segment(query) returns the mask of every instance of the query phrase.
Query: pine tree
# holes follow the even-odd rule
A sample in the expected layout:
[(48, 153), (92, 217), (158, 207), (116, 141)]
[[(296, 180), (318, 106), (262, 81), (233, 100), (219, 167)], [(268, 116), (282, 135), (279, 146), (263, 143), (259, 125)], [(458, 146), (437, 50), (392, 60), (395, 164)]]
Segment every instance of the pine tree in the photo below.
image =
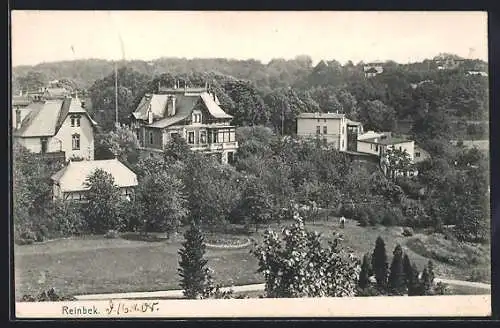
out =
[(369, 283), (370, 270), (369, 255), (365, 254), (363, 258), (361, 269), (359, 276), (358, 282), (358, 286), (363, 289), (367, 287), (368, 287)]
[(407, 254), (404, 254), (403, 259), (403, 268), (405, 285), (409, 293), (411, 283), (412, 285), (414, 273), (412, 265), (410, 260)]
[(379, 236), (376, 241), (376, 243), (372, 258), (372, 268), (376, 278), (378, 287), (383, 290), (385, 290), (387, 286), (387, 279), (388, 267), (387, 256), (385, 248), (385, 243), (381, 237)]
[(408, 296), (416, 296), (423, 295), (423, 290), (422, 285), (419, 278), (419, 272), (415, 264), (413, 264), (410, 269), (410, 273), (408, 281)]
[(205, 250), (205, 246), (202, 232), (196, 223), (192, 222), (189, 230), (184, 234), (185, 240), (183, 243), (183, 248), (179, 252), (180, 258), (178, 272), (181, 278), (180, 284), (186, 297), (190, 299), (195, 299), (203, 296), (204, 295), (210, 281), (209, 270), (206, 266), (208, 261), (204, 258)]
[(405, 287), (405, 282), (403, 262), (403, 252), (401, 246), (397, 245), (393, 252), (393, 258), (390, 269), (389, 282), (388, 280), (389, 285), (389, 289), (391, 293), (398, 294), (403, 294)]
[(423, 289), (424, 295), (433, 295), (434, 279), (433, 262), (429, 260), (429, 261), (422, 274), (422, 279)]
[(430, 295), (431, 293), (432, 284), (430, 278), (430, 277), (427, 266), (426, 268), (425, 266), (424, 269), (422, 273), (421, 282), (421, 295)]

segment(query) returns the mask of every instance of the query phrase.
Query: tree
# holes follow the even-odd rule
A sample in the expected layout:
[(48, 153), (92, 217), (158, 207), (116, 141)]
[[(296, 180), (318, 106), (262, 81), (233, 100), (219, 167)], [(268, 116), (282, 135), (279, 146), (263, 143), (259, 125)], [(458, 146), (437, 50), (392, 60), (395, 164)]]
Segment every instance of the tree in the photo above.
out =
[(358, 282), (358, 286), (363, 289), (369, 286), (369, 279), (371, 271), (369, 255), (368, 254), (364, 254), (359, 277)]
[(243, 178), (233, 167), (229, 167), (219, 163), (213, 159), (207, 158), (198, 153), (194, 153), (189, 161), (183, 162), (184, 168), (182, 173), (191, 216), (201, 220), (202, 225), (212, 228), (216, 228), (222, 226), (226, 226), (230, 215), (234, 210), (239, 202), (241, 189), (240, 183)]
[(360, 106), (359, 117), (364, 123), (365, 129), (369, 129), (377, 131), (391, 131), (394, 127), (396, 117), (395, 116), (395, 112), (393, 108), (388, 106), (379, 100), (368, 100), (361, 103)]
[(390, 269), (390, 274), (388, 280), (389, 287), (389, 291), (394, 294), (400, 295), (404, 293), (405, 287), (405, 281), (403, 259), (403, 252), (401, 247), (398, 243), (393, 252), (393, 258)]
[(351, 254), (342, 249), (338, 236), (329, 243), (329, 247), (322, 246), (319, 233), (306, 231), (302, 218), (298, 216), (295, 223), (291, 226), (283, 229), (281, 235), (273, 231), (267, 231), (261, 244), (256, 244), (251, 253), (259, 260), (259, 267), (258, 272), (264, 273), (266, 296), (272, 298), (309, 297), (338, 297), (355, 295), (359, 271), (359, 261)]
[(155, 173), (146, 175), (140, 182), (136, 195), (136, 204), (140, 209), (141, 216), (144, 223), (145, 233), (149, 230), (165, 232), (169, 238), (171, 232), (175, 231), (185, 219), (188, 214), (187, 206), (185, 198), (182, 192), (183, 188), (182, 181), (166, 172), (159, 171)]
[(87, 177), (85, 185), (88, 189), (86, 193), (86, 202), (83, 207), (83, 209), (88, 226), (91, 232), (99, 234), (105, 233), (108, 229), (117, 230), (121, 228), (123, 222), (121, 222), (119, 215), (120, 192), (114, 182), (113, 176), (105, 171), (97, 168), (92, 174)]
[(406, 149), (402, 150), (398, 149), (394, 147), (394, 148), (387, 150), (384, 162), (386, 166), (387, 170), (386, 174), (390, 177), (388, 178), (395, 180), (398, 173), (405, 173), (412, 169), (412, 165), (411, 161), (410, 156), (407, 152)]
[(31, 70), (24, 75), (17, 78), (17, 82), (20, 88), (24, 93), (30, 91), (38, 91), (38, 89), (44, 87), (48, 80), (47, 76), (43, 73), (39, 71), (35, 71)]
[(387, 286), (388, 268), (387, 256), (385, 248), (385, 243), (383, 239), (379, 236), (376, 241), (376, 242), (372, 257), (372, 268), (374, 272), (378, 287), (382, 290), (385, 290)]
[(235, 105), (233, 109), (228, 109), (228, 113), (234, 116), (233, 120), (233, 124), (240, 126), (249, 125), (264, 125), (268, 123), (269, 119), (269, 113), (263, 100), (252, 82), (240, 80), (233, 81), (229, 81), (223, 85), (226, 93), (233, 101)]
[(166, 144), (164, 148), (164, 157), (167, 163), (178, 161), (183, 161), (187, 160), (192, 152), (190, 148), (185, 139), (178, 135), (174, 135), (172, 139), (168, 142)]
[(203, 297), (209, 285), (209, 278), (210, 274), (207, 265), (207, 261), (204, 257), (205, 253), (205, 247), (203, 235), (198, 225), (193, 221), (184, 236), (185, 240), (182, 244), (183, 248), (179, 250), (179, 257), (180, 255), (178, 272), (181, 279), (180, 283), (184, 296), (190, 299), (204, 298)]
[(254, 224), (256, 233), (258, 230), (259, 223), (269, 222), (272, 214), (272, 202), (271, 196), (265, 187), (265, 186), (261, 180), (255, 178), (251, 178), (246, 181), (244, 189), (242, 194), (240, 208), (240, 213), (246, 217), (246, 221), (248, 225), (252, 223)]
[(423, 291), (422, 284), (419, 278), (419, 272), (414, 262), (408, 270), (409, 275), (408, 284), (408, 296), (418, 296), (423, 295)]
[(101, 145), (107, 149), (111, 153), (122, 162), (126, 163), (133, 164), (137, 162), (139, 157), (139, 147), (140, 147), (138, 139), (136, 135), (129, 127), (125, 125), (121, 125), (114, 130), (107, 133), (102, 136), (99, 141)]

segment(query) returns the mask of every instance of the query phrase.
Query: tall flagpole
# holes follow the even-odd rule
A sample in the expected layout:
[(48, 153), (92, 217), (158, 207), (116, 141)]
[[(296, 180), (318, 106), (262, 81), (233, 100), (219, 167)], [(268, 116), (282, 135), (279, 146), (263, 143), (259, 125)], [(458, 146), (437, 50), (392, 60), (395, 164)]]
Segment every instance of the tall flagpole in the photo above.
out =
[(117, 128), (119, 124), (118, 115), (118, 79), (117, 68), (117, 64), (116, 59), (114, 63), (115, 81), (115, 125)]

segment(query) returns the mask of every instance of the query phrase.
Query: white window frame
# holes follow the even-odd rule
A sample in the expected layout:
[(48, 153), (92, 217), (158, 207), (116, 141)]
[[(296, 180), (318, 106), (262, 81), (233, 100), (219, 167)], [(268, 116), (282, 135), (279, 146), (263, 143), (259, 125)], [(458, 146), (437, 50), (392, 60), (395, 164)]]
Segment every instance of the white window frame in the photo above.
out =
[(80, 134), (76, 133), (72, 135), (72, 150), (80, 150), (81, 148), (81, 141)]

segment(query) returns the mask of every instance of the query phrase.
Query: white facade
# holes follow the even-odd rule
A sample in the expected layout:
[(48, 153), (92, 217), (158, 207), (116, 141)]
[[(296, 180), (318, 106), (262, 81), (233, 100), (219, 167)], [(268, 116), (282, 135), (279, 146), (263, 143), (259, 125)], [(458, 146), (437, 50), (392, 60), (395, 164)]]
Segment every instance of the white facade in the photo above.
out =
[(303, 113), (297, 117), (297, 135), (301, 137), (310, 138), (317, 138), (325, 141), (330, 144), (335, 148), (341, 151), (347, 150), (347, 123), (348, 121), (343, 114), (329, 113)]

